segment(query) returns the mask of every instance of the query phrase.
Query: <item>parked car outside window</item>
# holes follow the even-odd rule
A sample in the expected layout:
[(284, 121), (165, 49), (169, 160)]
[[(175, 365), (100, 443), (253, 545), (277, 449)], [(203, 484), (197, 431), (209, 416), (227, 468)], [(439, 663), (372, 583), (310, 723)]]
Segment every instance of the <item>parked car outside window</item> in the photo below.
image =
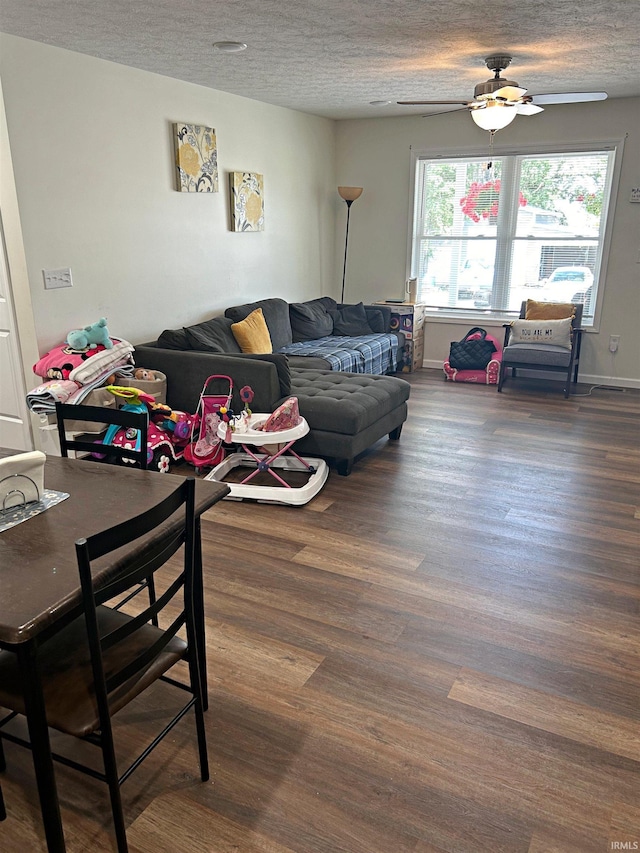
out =
[(541, 280), (542, 289), (535, 295), (540, 301), (569, 302), (586, 304), (590, 300), (593, 281), (593, 274), (588, 267), (580, 266), (567, 266), (556, 268), (547, 279)]
[(491, 303), (492, 289), (492, 284), (483, 284), (473, 293), (474, 306), (480, 308), (485, 308), (490, 307)]
[(494, 271), (492, 262), (474, 259), (467, 259), (462, 266), (458, 275), (458, 299), (473, 299), (478, 290), (487, 290), (491, 293)]

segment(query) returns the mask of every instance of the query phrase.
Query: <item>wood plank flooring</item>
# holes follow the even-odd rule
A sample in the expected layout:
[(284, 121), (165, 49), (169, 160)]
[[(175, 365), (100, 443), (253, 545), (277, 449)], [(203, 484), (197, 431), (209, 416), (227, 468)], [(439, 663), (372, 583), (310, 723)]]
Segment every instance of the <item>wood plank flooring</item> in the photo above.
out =
[[(508, 383), (501, 395), (493, 388), (445, 383), (435, 370), (411, 374), (410, 414), (399, 442), (381, 441), (357, 462), (348, 479), (332, 473), (320, 496), (303, 508), (224, 501), (203, 519), (210, 708), (206, 716), (212, 780), (199, 782), (193, 718), (186, 718), (122, 788), (131, 853), (581, 853), (640, 849), (640, 392), (598, 389), (570, 400), (537, 381)], [(68, 851), (115, 851), (107, 795), (100, 784), (60, 766), (57, 774)], [(1, 853), (45, 851), (29, 755), (7, 743), (7, 770), (1, 777), (9, 818), (0, 827)], [(124, 712), (115, 734), (123, 761), (174, 704), (164, 685)]]

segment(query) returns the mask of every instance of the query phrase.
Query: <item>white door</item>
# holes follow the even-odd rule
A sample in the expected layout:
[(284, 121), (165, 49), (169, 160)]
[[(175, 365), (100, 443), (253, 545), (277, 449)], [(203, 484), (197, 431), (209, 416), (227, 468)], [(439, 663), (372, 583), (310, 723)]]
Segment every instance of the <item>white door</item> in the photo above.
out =
[(2, 219), (0, 214), (0, 397), (0, 447), (22, 450), (29, 450), (33, 448), (28, 410), (25, 401), (26, 392), (19, 351), (14, 311), (11, 296), (11, 291)]

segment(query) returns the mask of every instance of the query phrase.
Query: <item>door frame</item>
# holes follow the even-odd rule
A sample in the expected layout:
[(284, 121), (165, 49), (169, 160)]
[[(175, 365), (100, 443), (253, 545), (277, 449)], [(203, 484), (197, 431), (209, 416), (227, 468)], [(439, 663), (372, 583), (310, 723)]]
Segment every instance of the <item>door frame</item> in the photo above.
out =
[[(6, 267), (8, 295), (12, 303), (10, 307), (15, 325), (16, 342), (22, 370), (17, 379), (20, 389), (26, 398), (27, 390), (33, 387), (35, 379), (31, 366), (37, 362), (39, 357), (35, 324), (19, 210), (2, 87), (0, 79), (0, 238)], [(26, 419), (25, 424), (33, 447), (40, 448), (40, 437), (34, 415), (29, 412), (25, 404)]]

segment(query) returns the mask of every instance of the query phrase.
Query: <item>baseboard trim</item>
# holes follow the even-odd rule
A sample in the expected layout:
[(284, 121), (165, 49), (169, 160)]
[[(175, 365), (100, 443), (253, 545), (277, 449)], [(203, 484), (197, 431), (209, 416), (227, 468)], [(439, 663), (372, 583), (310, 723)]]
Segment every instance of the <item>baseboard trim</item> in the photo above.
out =
[(613, 377), (585, 374), (579, 374), (579, 383), (585, 384), (598, 385), (617, 388), (629, 388), (640, 389), (640, 380), (626, 377)]
[[(594, 385), (616, 388), (627, 388), (640, 389), (640, 379), (636, 379), (627, 377), (617, 377), (586, 374), (581, 373), (578, 380), (579, 384)], [(422, 363), (424, 368), (443, 370), (442, 362), (437, 360), (426, 360)], [(519, 373), (524, 376), (534, 378), (542, 375), (542, 371), (537, 371), (533, 372), (520, 369)], [(549, 381), (553, 381), (562, 382), (563, 380), (555, 373), (545, 374)]]

